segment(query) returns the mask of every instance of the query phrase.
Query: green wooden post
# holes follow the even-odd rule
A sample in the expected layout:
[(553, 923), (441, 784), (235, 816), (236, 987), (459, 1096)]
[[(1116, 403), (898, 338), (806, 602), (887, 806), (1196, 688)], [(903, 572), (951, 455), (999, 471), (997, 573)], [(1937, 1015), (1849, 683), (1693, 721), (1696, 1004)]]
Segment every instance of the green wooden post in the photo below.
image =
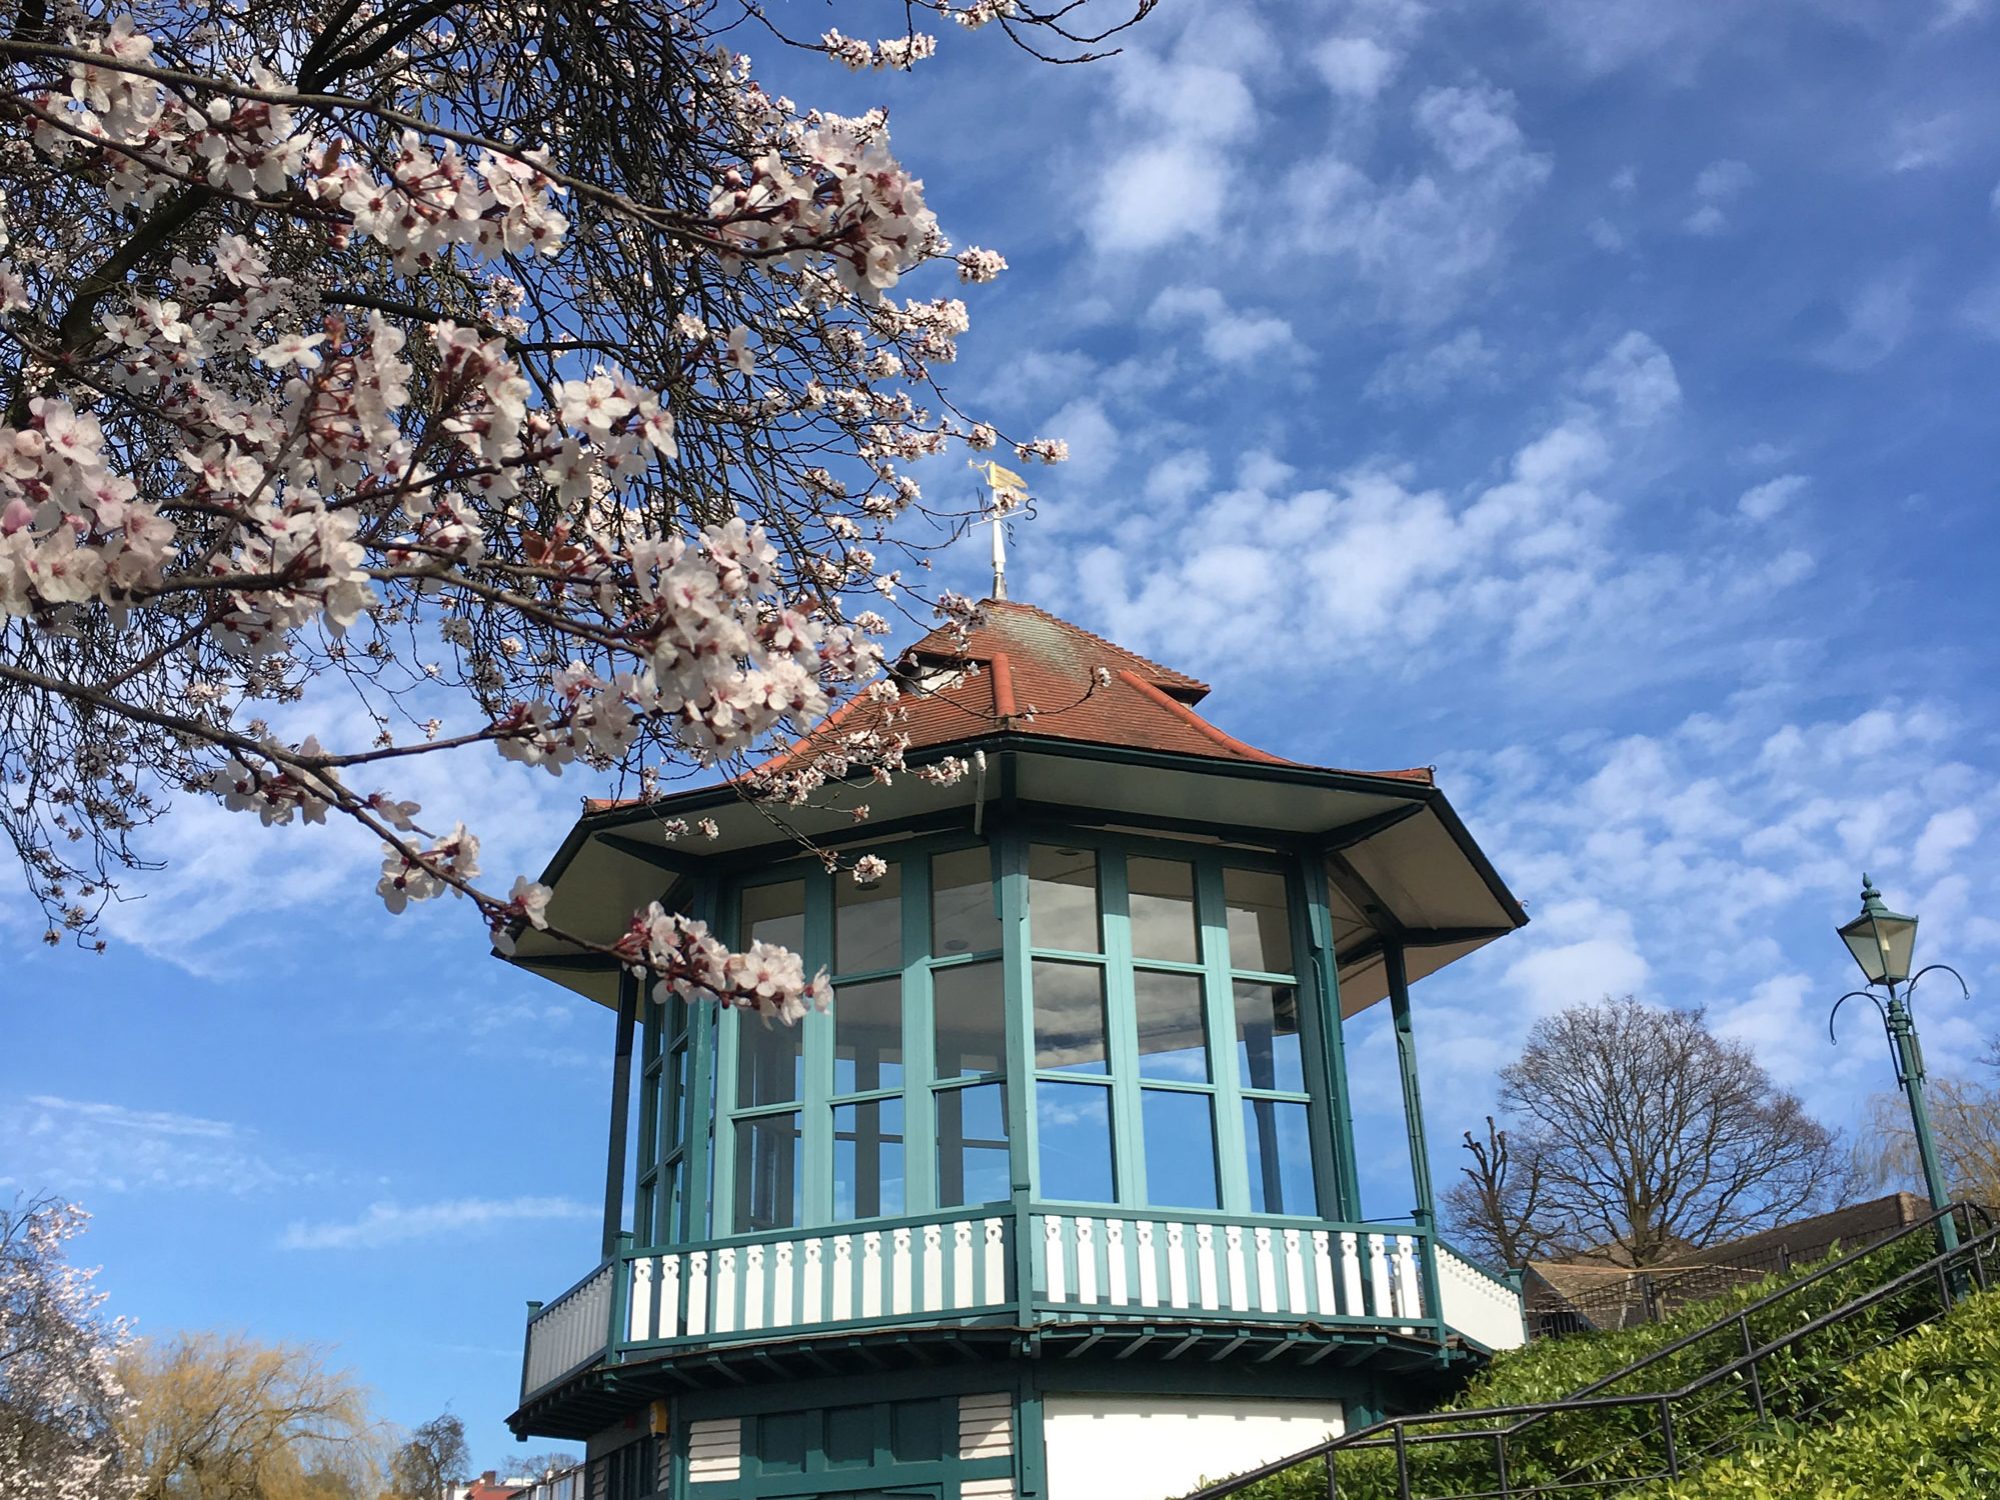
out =
[(619, 977), (619, 998), (614, 1043), (614, 1057), (602, 1233), (602, 1255), (608, 1259), (614, 1252), (622, 1226), (631, 1083), (631, 1062), (639, 983), (632, 974), (621, 970)]
[[(1197, 910), (1201, 915), (1204, 1009), (1213, 1092), (1221, 1210), (1231, 1214), (1251, 1213), (1242, 1094), (1237, 1060), (1235, 1003), (1222, 862), (1213, 855), (1200, 858), (1197, 867)], [(1267, 1185), (1267, 1202), (1277, 1201)]]
[(633, 1234), (622, 1231), (615, 1236), (609, 1256), (612, 1268), (612, 1282), (605, 1359), (605, 1363), (619, 1363), (623, 1358), (620, 1345), (629, 1341), (629, 1288), (631, 1272), (629, 1258), (633, 1249)]
[(1112, 1135), (1113, 1182), (1110, 1200), (1115, 1203), (1143, 1207), (1147, 1202), (1140, 1097), (1129, 890), (1124, 852), (1101, 846), (1097, 851), (1102, 919), (1102, 941), (1106, 960), (1103, 970), (1109, 1103), (1107, 1125)]
[(1328, 1115), (1331, 1123), (1338, 1180), (1335, 1186), (1333, 1217), (1345, 1223), (1359, 1222), (1362, 1216), (1352, 1103), (1346, 1064), (1338, 978), (1338, 962), (1333, 939), (1327, 879), (1322, 861), (1309, 855), (1301, 860), (1305, 883), (1314, 978), (1320, 1002), (1319, 1012), (1323, 1027), (1323, 1062)]
[(1435, 1207), (1428, 1156), (1412, 1025), (1404, 948), (1400, 942), (1386, 942), (1384, 954), (1405, 1111), (1413, 1189), (1416, 1199), (1414, 1218), (1423, 1238), (1420, 1249), (1423, 1295), (1430, 1320), (1437, 1325), (1440, 1357), (1444, 1349), (1445, 1327), (1440, 1299), (1437, 1266)]
[(1004, 1095), (1008, 1131), (1014, 1267), (1018, 1326), (1032, 1326), (1034, 1306), (1032, 1216), (1030, 1211), (1035, 1175), (1033, 1024), (1030, 983), (1027, 847), (1021, 831), (1010, 822), (993, 830), (998, 854), (998, 875), (1006, 1029), (1006, 1072)]
[(938, 1202), (936, 1102), (932, 1089), (935, 1074), (933, 996), (929, 962), (932, 939), (932, 851), (922, 844), (902, 860), (902, 926), (900, 998), (904, 1159), (904, 1214), (933, 1212)]
[[(706, 1239), (717, 1232), (718, 1214), (714, 1199), (717, 1180), (712, 1174), (711, 1159), (726, 1121), (717, 1090), (717, 1053), (720, 1043), (721, 1020), (718, 1006), (698, 1005), (688, 1017), (689, 1084), (693, 1102), (686, 1112), (690, 1138), (684, 1147), (683, 1211), (669, 1228), (669, 1237), (683, 1242)], [(692, 914), (716, 931), (725, 931), (720, 884), (715, 876), (705, 874), (696, 881)], [(677, 999), (667, 1003), (685, 1004)]]

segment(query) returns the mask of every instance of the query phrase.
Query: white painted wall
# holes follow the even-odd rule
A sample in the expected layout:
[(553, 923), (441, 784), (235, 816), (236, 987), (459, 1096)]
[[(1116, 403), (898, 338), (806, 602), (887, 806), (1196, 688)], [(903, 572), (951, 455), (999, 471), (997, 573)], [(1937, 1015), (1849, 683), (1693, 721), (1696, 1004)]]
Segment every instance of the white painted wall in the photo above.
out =
[(1202, 1479), (1219, 1479), (1313, 1445), (1345, 1430), (1339, 1401), (1137, 1395), (1049, 1394), (1044, 1399), (1044, 1426), (1049, 1500), (1169, 1500), (1194, 1490)]

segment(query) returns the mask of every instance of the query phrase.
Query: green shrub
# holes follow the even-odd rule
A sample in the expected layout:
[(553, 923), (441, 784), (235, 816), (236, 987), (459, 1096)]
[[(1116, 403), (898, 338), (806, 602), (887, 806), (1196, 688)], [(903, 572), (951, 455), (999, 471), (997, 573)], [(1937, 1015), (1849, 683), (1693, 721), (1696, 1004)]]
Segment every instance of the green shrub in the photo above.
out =
[[(1813, 1414), (1843, 1402), (1848, 1366), (1939, 1311), (1939, 1295), (1929, 1282), (1919, 1282), (1884, 1302), (1812, 1334), (1760, 1366), (1764, 1419), (1748, 1381), (1732, 1376), (1673, 1406), (1676, 1444), (1684, 1464), (1735, 1448), (1770, 1421)], [(1500, 1355), (1444, 1409), (1468, 1413), (1460, 1430), (1477, 1433), (1511, 1425), (1511, 1419), (1479, 1419), (1477, 1409), (1560, 1401), (1764, 1298), (1788, 1280), (1800, 1280), (1815, 1268), (1807, 1267), (1687, 1308), (1660, 1325), (1542, 1342)], [(1771, 1342), (1929, 1258), (1936, 1246), (1925, 1236), (1916, 1236), (1802, 1287), (1774, 1307), (1751, 1311), (1594, 1393), (1600, 1397), (1674, 1391), (1745, 1353), (1745, 1322), (1753, 1348)], [(1614, 1408), (1570, 1407), (1551, 1412), (1506, 1439), (1506, 1461), (1512, 1483), (1573, 1484), (1666, 1471), (1657, 1406), (1641, 1404)], [(1496, 1489), (1496, 1452), (1491, 1439), (1476, 1437), (1409, 1448), (1413, 1494), (1445, 1496)], [(1349, 1451), (1340, 1455), (1337, 1472), (1342, 1500), (1386, 1500), (1397, 1492), (1394, 1455), (1386, 1450)], [(1319, 1500), (1324, 1494), (1324, 1467), (1313, 1459), (1243, 1492), (1252, 1500)]]
[(1989, 1500), (2000, 1491), (2000, 1291), (1974, 1296), (1944, 1319), (1898, 1342), (1863, 1356), (1837, 1372), (1839, 1419), (1820, 1425), (1772, 1432), (1741, 1452), (1714, 1460), (1688, 1478), (1632, 1491), (1632, 1500), (1877, 1500), (1897, 1496), (1935, 1500)]

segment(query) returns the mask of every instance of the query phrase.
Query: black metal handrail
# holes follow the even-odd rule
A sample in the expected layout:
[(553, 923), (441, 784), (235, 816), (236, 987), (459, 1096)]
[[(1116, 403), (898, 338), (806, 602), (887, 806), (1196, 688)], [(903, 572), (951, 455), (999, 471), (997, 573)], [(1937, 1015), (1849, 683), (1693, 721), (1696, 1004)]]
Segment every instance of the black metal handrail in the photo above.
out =
[[(1498, 1488), (1459, 1496), (1455, 1500), (1502, 1500), (1678, 1477), (1681, 1471), (1672, 1405), (1746, 1372), (1758, 1421), (1765, 1419), (1767, 1402), (1759, 1365), (1820, 1330), (1846, 1320), (1925, 1280), (1937, 1280), (1942, 1308), (1951, 1306), (1968, 1270), (1981, 1289), (1989, 1287), (1988, 1255), (2000, 1248), (2000, 1234), (1990, 1214), (1974, 1205), (1953, 1205), (1867, 1247), (1834, 1260), (1711, 1323), (1552, 1402), (1423, 1413), (1392, 1418), (1305, 1449), (1193, 1492), (1187, 1500), (1218, 1500), (1318, 1458), (1325, 1462), (1328, 1497), (1338, 1496), (1335, 1467), (1339, 1453), (1390, 1449), (1395, 1455), (1398, 1500), (1411, 1500), (1409, 1461), (1411, 1449), (1447, 1443), (1493, 1444)], [(1507, 1478), (1507, 1443), (1536, 1423), (1574, 1411), (1652, 1408), (1667, 1467), (1663, 1472), (1572, 1483), (1581, 1466), (1562, 1480), (1516, 1489)], [(1804, 1289), (1867, 1258), (1885, 1255), (1913, 1235), (1933, 1230), (1945, 1215), (1964, 1211), (1969, 1236), (1963, 1242), (1809, 1320), (1776, 1339), (1755, 1346), (1750, 1329), (1751, 1317), (1801, 1294)], [(1671, 1390), (1609, 1395), (1595, 1394), (1734, 1326), (1742, 1331), (1744, 1354)], [(1462, 1424), (1449, 1432), (1411, 1431), (1447, 1423)], [(1988, 1226), (1976, 1236), (1969, 1233), (1974, 1212)], [(1474, 1423), (1508, 1422), (1507, 1426), (1465, 1426)]]

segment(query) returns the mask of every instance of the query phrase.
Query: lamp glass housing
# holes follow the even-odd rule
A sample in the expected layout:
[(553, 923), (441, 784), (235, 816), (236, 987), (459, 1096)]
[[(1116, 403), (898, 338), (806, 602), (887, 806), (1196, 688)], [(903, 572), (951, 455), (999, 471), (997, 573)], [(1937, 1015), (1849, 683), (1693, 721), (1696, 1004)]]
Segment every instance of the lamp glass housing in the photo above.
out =
[(1877, 898), (1865, 902), (1862, 914), (1837, 930), (1870, 984), (1895, 985), (1907, 981), (1910, 973), (1918, 918), (1889, 912)]

